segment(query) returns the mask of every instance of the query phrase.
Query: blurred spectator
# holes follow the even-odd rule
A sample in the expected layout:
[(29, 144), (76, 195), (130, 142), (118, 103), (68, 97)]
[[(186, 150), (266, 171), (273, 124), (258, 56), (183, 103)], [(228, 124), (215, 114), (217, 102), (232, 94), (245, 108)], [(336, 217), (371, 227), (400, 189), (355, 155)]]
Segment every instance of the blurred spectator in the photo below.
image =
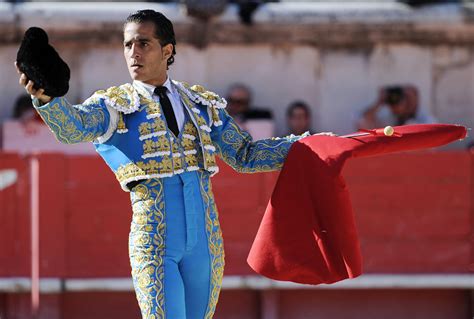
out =
[(29, 95), (25, 94), (21, 95), (16, 99), (15, 104), (13, 108), (13, 118), (22, 120), (22, 117), (32, 117), (33, 112), (35, 114), (38, 112), (35, 112), (31, 101), (31, 97)]
[(468, 153), (469, 152), (473, 154), (474, 154), (474, 141), (471, 141), (467, 146)]
[[(26, 126), (28, 122), (29, 122), (34, 118), (36, 113), (33, 108), (30, 96), (25, 93), (17, 98), (13, 107), (13, 111), (12, 118), (20, 122)], [(3, 125), (0, 126), (0, 149), (4, 148), (3, 147), (3, 133), (4, 129)]]
[(89, 143), (84, 143), (73, 145), (62, 144), (55, 139), (53, 135), (35, 110), (32, 105), (31, 98), (29, 95), (20, 95), (17, 99), (13, 108), (13, 119), (5, 121), (0, 129), (0, 143), (4, 151), (14, 152), (24, 154), (40, 151), (58, 152), (70, 154), (96, 154), (93, 146)]
[(265, 3), (272, 2), (279, 2), (279, 0), (229, 0), (229, 3), (236, 3), (238, 6), (239, 10), (238, 12), (240, 19), (241, 22), (246, 25), (252, 25), (253, 23), (253, 16), (259, 6)]
[(226, 8), (227, 4), (227, 0), (182, 0), (181, 2), (185, 4), (187, 14), (202, 21), (206, 21), (210, 19), (223, 13)]
[(249, 132), (255, 140), (272, 137), (274, 133), (274, 125), (271, 111), (264, 109), (251, 107), (252, 99), (252, 94), (249, 88), (243, 84), (237, 83), (230, 86), (227, 92), (226, 98), (228, 103), (227, 106), (227, 110), (234, 119), (238, 125)]
[(39, 115), (35, 110), (32, 104), (31, 97), (26, 94), (19, 96), (16, 101), (13, 110), (13, 118), (19, 122), (24, 125), (25, 132), (28, 134), (35, 134), (40, 126), (44, 125), (44, 123)]
[(437, 123), (436, 119), (425, 109), (419, 106), (419, 96), (418, 89), (412, 85), (405, 85), (403, 86), (394, 86), (384, 87), (379, 90), (379, 94), (377, 100), (370, 106), (366, 109), (357, 123), (357, 128), (371, 129), (388, 125), (399, 125), (416, 124)]
[(237, 83), (230, 86), (227, 93), (227, 100), (228, 104), (227, 109), (229, 113), (239, 124), (244, 122), (249, 119), (272, 119), (272, 115), (270, 111), (266, 109), (255, 108), (251, 107), (252, 99), (252, 94), (250, 89), (246, 85), (239, 83)]
[(451, 3), (459, 3), (463, 1), (461, 0), (398, 0), (398, 1), (414, 7), (424, 6), (436, 4)]
[(311, 129), (311, 111), (309, 107), (305, 102), (301, 101), (295, 101), (289, 105), (286, 115), (287, 119), (288, 131), (288, 135), (292, 134), (296, 135), (300, 135), (308, 131), (312, 134)]

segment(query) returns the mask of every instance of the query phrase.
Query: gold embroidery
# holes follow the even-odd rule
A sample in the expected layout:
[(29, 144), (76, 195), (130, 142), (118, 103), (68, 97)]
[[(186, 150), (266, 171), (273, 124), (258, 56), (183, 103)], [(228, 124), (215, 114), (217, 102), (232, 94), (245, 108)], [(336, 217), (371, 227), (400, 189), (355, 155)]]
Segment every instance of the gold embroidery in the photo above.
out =
[(220, 123), (221, 126), (221, 122), (219, 116), (218, 109), (214, 108), (212, 108), (212, 120), (214, 124)]
[(155, 160), (151, 160), (146, 163), (140, 162), (137, 163), (139, 167), (141, 167), (145, 170), (151, 171), (150, 170), (154, 169), (158, 171), (161, 170), (162, 166), (161, 166), (160, 162), (159, 162)]
[(155, 136), (161, 136), (166, 134), (167, 133), (166, 126), (165, 122), (160, 118), (158, 117), (153, 120), (153, 122), (144, 122), (139, 125), (138, 130), (140, 136), (139, 139), (142, 140), (149, 139)]
[(123, 113), (119, 112), (119, 120), (117, 126), (117, 132), (120, 133), (126, 133), (128, 131), (125, 124)]
[(220, 97), (215, 93), (210, 91), (206, 91), (204, 92), (200, 95), (208, 100), (214, 99), (218, 99)]
[(190, 166), (194, 167), (198, 165), (198, 161), (196, 155), (192, 154), (189, 154), (185, 155), (185, 160), (188, 166)]
[(155, 143), (154, 141), (149, 139), (150, 140), (145, 140), (145, 142), (143, 144), (143, 153), (146, 154), (151, 154), (155, 152)]
[(182, 157), (173, 157), (173, 161), (174, 171), (178, 171), (183, 169)]
[(188, 139), (182, 139), (182, 144), (185, 151), (194, 150), (196, 145), (195, 144), (192, 140)]
[(145, 136), (151, 134), (151, 127), (150, 123), (146, 122), (139, 124), (139, 132), (140, 136)]
[(140, 98), (135, 89), (130, 83), (128, 83), (120, 86), (108, 88), (107, 90), (102, 90), (96, 91), (94, 95), (101, 97), (105, 97), (110, 103), (111, 107), (112, 107), (124, 113), (128, 114), (137, 111), (140, 105)]
[(198, 132), (196, 128), (193, 124), (192, 122), (189, 122), (184, 125), (184, 133), (187, 134), (194, 136), (197, 136), (198, 134)]
[(162, 131), (166, 131), (166, 123), (160, 118), (155, 118), (151, 125), (151, 128), (156, 132)]
[(209, 178), (200, 173), (200, 183), (201, 191), (204, 201), (204, 206), (206, 210), (206, 231), (208, 235), (208, 243), (211, 260), (211, 288), (209, 302), (204, 319), (211, 319), (214, 314), (218, 300), (221, 288), (225, 263), (224, 258), (225, 258), (222, 234), (219, 224), (217, 207), (216, 207)]
[(163, 191), (163, 185), (161, 179), (154, 179), (138, 185), (131, 194), (133, 217), (129, 240), (129, 252), (132, 275), (136, 296), (143, 318), (165, 319), (164, 288), (164, 264), (165, 242), (165, 207)]
[(163, 157), (160, 163), (161, 165), (161, 170), (164, 172), (169, 173), (167, 172), (172, 172), (173, 168), (173, 164), (172, 161), (169, 156), (163, 156)]
[(202, 116), (196, 116), (197, 120), (197, 122), (200, 127), (204, 125), (208, 125), (207, 124), (205, 120)]
[(97, 107), (92, 107), (85, 111), (75, 109), (72, 105), (60, 105), (67, 102), (61, 98), (58, 103), (54, 103), (46, 107), (36, 109), (40, 115), (53, 132), (60, 142), (70, 144), (89, 141), (90, 142), (101, 136), (105, 133), (106, 129), (105, 119), (106, 119), (104, 109)]
[(212, 143), (212, 142), (211, 138), (209, 134), (203, 134), (202, 137), (202, 144), (205, 145), (211, 145)]
[(204, 155), (204, 156), (206, 163), (207, 167), (217, 166), (216, 165), (215, 156), (212, 155), (207, 152)]
[(156, 150), (159, 152), (163, 152), (170, 151), (170, 145), (167, 137), (165, 136), (160, 136), (158, 140), (155, 144), (156, 146)]
[(250, 135), (246, 132), (241, 130), (232, 120), (228, 122), (229, 129), (224, 130), (220, 136), (220, 143), (215, 143), (217, 150), (227, 164), (234, 168), (236, 171), (249, 173), (271, 171), (281, 169), (289, 149), (293, 141), (289, 139), (274, 140), (269, 139), (252, 142)]
[[(199, 127), (199, 130), (193, 126), (196, 131), (196, 135), (199, 135), (202, 145), (212, 145), (212, 140), (209, 132), (201, 127), (205, 127), (209, 128), (206, 121), (202, 115), (195, 112), (190, 112), (190, 116), (194, 117)], [(216, 161), (214, 151), (212, 154), (210, 150), (203, 147), (203, 151), (206, 155), (206, 159), (205, 166), (207, 168), (216, 166)], [(195, 107), (194, 105), (187, 96), (182, 90), (178, 90), (183, 100), (188, 107), (188, 108), (192, 109)], [(187, 139), (183, 139), (182, 143), (186, 151), (191, 151), (191, 143)], [(189, 135), (194, 135), (193, 133)]]
[(190, 87), (190, 89), (198, 93), (202, 93), (206, 92), (205, 88), (203, 86), (199, 85), (194, 85)]
[[(186, 95), (193, 101), (200, 104), (205, 105), (213, 110), (217, 108), (225, 108), (227, 102), (223, 99), (219, 97), (215, 92), (208, 91), (203, 87), (199, 85), (194, 85), (190, 87), (184, 83), (177, 83), (178, 86), (184, 89)], [(221, 123), (214, 123), (217, 125), (221, 125)]]
[(173, 140), (172, 145), (172, 153), (174, 154), (178, 154), (180, 152), (179, 147), (179, 145), (175, 142)]
[[(153, 119), (148, 122), (141, 123), (138, 127), (138, 131), (143, 149), (142, 159), (157, 158), (153, 161), (139, 161), (136, 163), (130, 163), (120, 166), (116, 171), (116, 176), (125, 190), (127, 190), (126, 183), (133, 180), (148, 178), (159, 178), (181, 173), (187, 170), (207, 169), (212, 173), (216, 172), (215, 148), (212, 144), (212, 140), (209, 132), (201, 128), (196, 127), (195, 123), (210, 130), (206, 120), (203, 116), (207, 112), (200, 112), (196, 107), (184, 93), (182, 89), (177, 89), (187, 107), (192, 110), (189, 114), (194, 121), (189, 121), (185, 123), (182, 134), (180, 139), (171, 139), (162, 115)], [(142, 110), (155, 102), (153, 102), (141, 95)], [(149, 108), (153, 109), (154, 105)]]
[(166, 135), (163, 135), (159, 137), (157, 141), (154, 141), (150, 139), (145, 140), (143, 144), (143, 158), (158, 156), (169, 155), (170, 153), (170, 145), (168, 139)]
[(160, 115), (160, 107), (159, 103), (153, 102), (147, 104), (146, 110), (148, 117), (155, 117)]

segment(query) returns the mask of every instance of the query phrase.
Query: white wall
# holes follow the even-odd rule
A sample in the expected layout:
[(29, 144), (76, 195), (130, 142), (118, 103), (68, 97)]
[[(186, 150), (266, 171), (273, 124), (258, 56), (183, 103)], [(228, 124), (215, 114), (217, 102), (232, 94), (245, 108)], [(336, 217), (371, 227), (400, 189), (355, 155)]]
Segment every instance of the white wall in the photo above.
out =
[[(247, 43), (219, 43), (211, 42), (203, 50), (186, 43), (178, 42), (176, 61), (170, 71), (172, 78), (200, 84), (224, 96), (227, 86), (234, 82), (242, 82), (251, 86), (254, 92), (254, 105), (272, 108), (277, 122), (278, 134), (286, 133), (285, 110), (288, 104), (296, 99), (306, 100), (314, 108), (313, 128), (319, 131), (333, 131), (340, 134), (352, 132), (354, 120), (361, 111), (376, 98), (378, 87), (389, 84), (408, 83), (416, 85), (420, 89), (421, 104), (435, 115), (441, 122), (462, 124), (474, 127), (474, 69), (473, 46), (469, 44), (447, 45), (443, 43), (419, 44), (415, 42), (389, 41), (375, 41), (375, 45), (358, 48), (351, 46), (325, 47), (300, 43)], [(95, 90), (102, 89), (129, 81), (119, 39), (96, 44), (78, 39), (77, 41), (58, 42), (54, 43), (58, 50), (71, 67), (72, 72), (71, 87), (68, 97), (73, 102), (84, 100)], [(18, 44), (0, 43), (0, 93), (3, 98), (0, 108), (0, 121), (9, 117), (14, 100), (23, 91), (17, 84), (18, 78), (13, 67)], [(443, 25), (434, 25), (430, 22), (432, 28), (443, 28)]]

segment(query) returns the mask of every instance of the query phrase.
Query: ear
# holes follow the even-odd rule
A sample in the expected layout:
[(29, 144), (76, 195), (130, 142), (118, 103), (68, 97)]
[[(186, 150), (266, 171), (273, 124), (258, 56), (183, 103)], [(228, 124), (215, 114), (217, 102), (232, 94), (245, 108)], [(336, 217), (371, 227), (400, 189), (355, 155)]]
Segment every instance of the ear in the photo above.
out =
[(163, 53), (163, 58), (167, 60), (172, 56), (174, 46), (172, 46), (174, 45), (170, 43), (162, 47)]

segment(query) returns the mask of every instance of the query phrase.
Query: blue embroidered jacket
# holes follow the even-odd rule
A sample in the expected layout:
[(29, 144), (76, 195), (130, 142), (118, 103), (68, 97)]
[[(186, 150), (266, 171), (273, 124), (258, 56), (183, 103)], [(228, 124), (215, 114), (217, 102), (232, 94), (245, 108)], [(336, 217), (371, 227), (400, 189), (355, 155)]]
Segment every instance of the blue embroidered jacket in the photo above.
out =
[(94, 142), (96, 149), (115, 174), (123, 189), (128, 192), (127, 183), (137, 180), (172, 176), (186, 171), (201, 170), (207, 171), (212, 175), (218, 171), (215, 158), (216, 154), (237, 171), (250, 173), (277, 170), (281, 168), (292, 143), (304, 136), (267, 139), (253, 142), (248, 132), (242, 131), (225, 110), (226, 100), (198, 85), (190, 86), (183, 82), (172, 81), (180, 94), (188, 120), (178, 138), (167, 128), (166, 121), (159, 103), (155, 102), (147, 91), (138, 86), (127, 84), (96, 92), (81, 105), (72, 105), (64, 98), (55, 98), (47, 104), (41, 106), (35, 105), (38, 112), (60, 142), (67, 143), (77, 143), (87, 141)]

